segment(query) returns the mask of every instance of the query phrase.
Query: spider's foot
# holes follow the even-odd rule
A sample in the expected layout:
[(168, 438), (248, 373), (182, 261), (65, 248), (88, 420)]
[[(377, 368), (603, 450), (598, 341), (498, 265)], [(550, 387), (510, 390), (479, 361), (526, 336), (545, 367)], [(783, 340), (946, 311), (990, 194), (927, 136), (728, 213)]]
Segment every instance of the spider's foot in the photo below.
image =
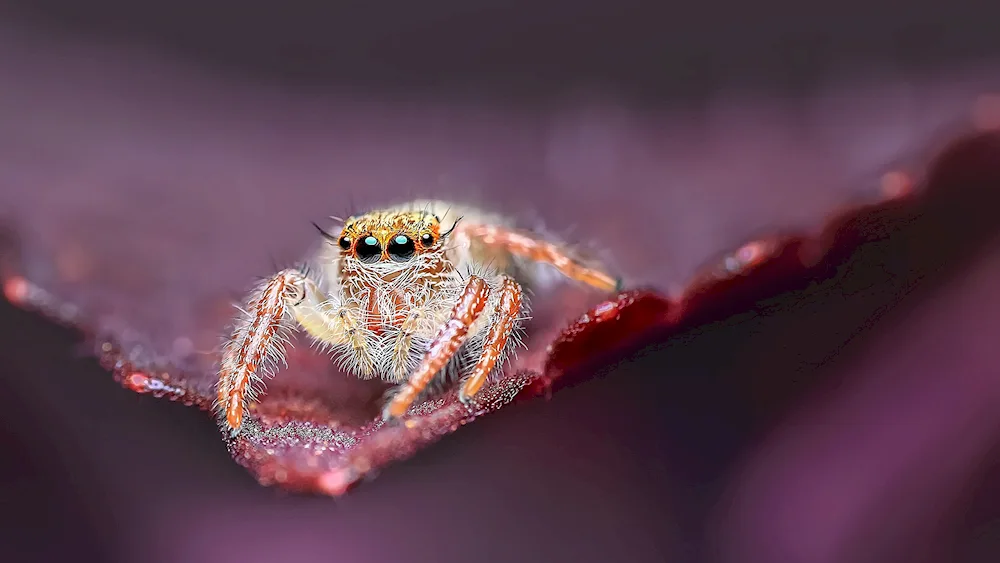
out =
[(388, 403), (383, 409), (381, 415), (382, 420), (384, 423), (388, 423), (394, 420), (396, 417), (392, 415)]
[(224, 416), (223, 416), (219, 422), (220, 432), (228, 439), (235, 439), (241, 434), (243, 425), (235, 426), (235, 427), (228, 422)]
[(457, 398), (466, 408), (474, 411), (480, 407), (477, 400), (488, 381), (487, 373), (493, 368), (493, 362), (490, 362), (483, 368), (478, 369), (473, 375), (463, 381), (459, 387)]
[(474, 408), (476, 405), (475, 398), (482, 386), (482, 383), (474, 379), (471, 379), (464, 382), (459, 389), (457, 396), (459, 402), (468, 408)]
[(410, 403), (406, 401), (391, 399), (384, 405), (382, 412), (382, 420), (386, 423), (399, 419), (403, 416), (410, 407)]

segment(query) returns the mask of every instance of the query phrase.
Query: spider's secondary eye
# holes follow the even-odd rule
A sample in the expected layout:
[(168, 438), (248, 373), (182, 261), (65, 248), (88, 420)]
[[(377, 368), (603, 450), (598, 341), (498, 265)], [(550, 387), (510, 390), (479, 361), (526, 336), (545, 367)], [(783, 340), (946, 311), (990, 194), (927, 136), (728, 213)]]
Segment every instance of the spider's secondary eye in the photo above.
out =
[(349, 249), (351, 244), (351, 240), (350, 238), (345, 236), (345, 237), (340, 238), (339, 242), (339, 246), (343, 249), (345, 250)]
[(387, 249), (390, 256), (394, 261), (404, 261), (409, 259), (415, 253), (415, 242), (405, 235), (397, 235), (390, 243)]
[(356, 250), (357, 255), (362, 261), (369, 262), (377, 260), (381, 254), (382, 251), (378, 241), (374, 236), (367, 236), (358, 242)]
[(421, 236), (421, 242), (424, 247), (428, 247), (434, 244), (434, 238), (432, 234), (426, 233)]

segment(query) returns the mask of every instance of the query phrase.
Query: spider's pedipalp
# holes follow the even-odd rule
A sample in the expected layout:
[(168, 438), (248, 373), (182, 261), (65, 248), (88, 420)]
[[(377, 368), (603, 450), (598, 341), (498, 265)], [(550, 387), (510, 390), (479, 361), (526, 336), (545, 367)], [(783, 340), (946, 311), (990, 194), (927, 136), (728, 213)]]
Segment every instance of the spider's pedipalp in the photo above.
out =
[(398, 381), (405, 381), (412, 366), (410, 360), (415, 334), (421, 322), (427, 314), (423, 307), (411, 305), (409, 313), (400, 326), (399, 334), (394, 346), (392, 358), (393, 378)]

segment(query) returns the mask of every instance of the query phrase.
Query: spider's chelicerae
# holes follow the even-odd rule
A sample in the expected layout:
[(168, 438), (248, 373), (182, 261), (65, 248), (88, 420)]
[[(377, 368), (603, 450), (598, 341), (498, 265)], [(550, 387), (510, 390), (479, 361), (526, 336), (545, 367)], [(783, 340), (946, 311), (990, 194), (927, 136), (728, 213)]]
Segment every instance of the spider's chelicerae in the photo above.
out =
[(466, 403), (480, 391), (490, 374), (503, 365), (510, 350), (518, 344), (528, 309), (521, 285), (532, 286), (552, 267), (564, 276), (607, 292), (618, 290), (620, 282), (600, 269), (574, 258), (569, 249), (525, 231), (515, 230), (505, 218), (439, 201), (419, 201), (346, 219), (338, 236), (319, 229), (327, 241), (309, 268), (283, 270), (264, 282), (252, 293), (232, 335), (224, 347), (218, 382), (218, 405), (222, 422), (231, 431), (239, 431), (247, 404), (254, 401), (263, 383), (259, 374), (274, 369), (282, 360), (288, 330), (297, 328), (340, 357), (347, 370), (363, 378), (378, 377), (400, 385), (384, 406), (383, 418), (401, 417), (435, 378), (453, 376), (461, 378), (459, 398)]

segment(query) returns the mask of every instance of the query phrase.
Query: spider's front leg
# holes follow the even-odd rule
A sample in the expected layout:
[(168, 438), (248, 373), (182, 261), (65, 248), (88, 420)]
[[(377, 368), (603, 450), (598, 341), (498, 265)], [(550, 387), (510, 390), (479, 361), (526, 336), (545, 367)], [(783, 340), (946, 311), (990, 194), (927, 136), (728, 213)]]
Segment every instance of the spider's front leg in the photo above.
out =
[(235, 431), (241, 427), (246, 402), (254, 400), (256, 393), (253, 385), (261, 381), (256, 371), (265, 363), (283, 359), (283, 345), (286, 339), (280, 332), (285, 326), (287, 308), (303, 300), (309, 290), (306, 277), (297, 270), (285, 270), (275, 275), (253, 292), (244, 311), (245, 318), (239, 322), (230, 339), (224, 347), (217, 386), (218, 397), (217, 402), (220, 413), (231, 430)]
[(507, 352), (509, 339), (515, 328), (521, 312), (523, 290), (519, 283), (510, 277), (504, 276), (501, 284), (499, 298), (497, 302), (492, 323), (483, 342), (483, 352), (468, 379), (466, 379), (459, 391), (459, 400), (466, 404), (481, 390), (489, 375), (498, 363), (502, 363), (504, 356)]
[(238, 325), (224, 348), (217, 387), (219, 413), (232, 432), (239, 431), (248, 403), (255, 401), (262, 382), (260, 371), (269, 371), (284, 361), (284, 346), (287, 342), (286, 330), (293, 328), (292, 319), (316, 340), (331, 344), (351, 343), (358, 352), (361, 363), (370, 358), (354, 318), (338, 302), (330, 301), (315, 281), (299, 270), (290, 269), (280, 272), (262, 284), (251, 294), (244, 312), (245, 317)]
[(388, 419), (401, 417), (433, 379), (451, 360), (468, 338), (470, 329), (479, 318), (487, 304), (491, 290), (483, 278), (471, 275), (448, 320), (431, 343), (421, 363), (411, 374), (407, 382), (402, 385), (383, 410), (383, 418)]

